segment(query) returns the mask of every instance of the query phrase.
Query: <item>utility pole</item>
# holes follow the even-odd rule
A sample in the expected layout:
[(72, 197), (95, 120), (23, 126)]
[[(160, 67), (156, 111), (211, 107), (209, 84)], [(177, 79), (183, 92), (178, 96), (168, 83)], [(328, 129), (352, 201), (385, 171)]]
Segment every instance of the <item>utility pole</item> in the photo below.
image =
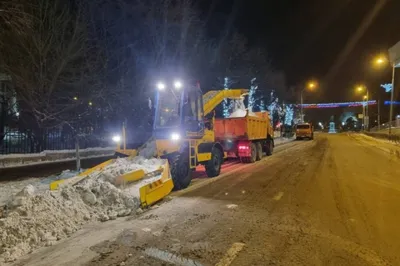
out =
[(393, 110), (394, 92), (394, 87), (395, 69), (395, 65), (393, 62), (392, 69), (392, 81), (391, 96), (390, 105), (389, 122), (389, 135), (391, 135), (391, 126), (393, 115)]
[(365, 122), (367, 130), (369, 130), (369, 91), (367, 87), (366, 103), (366, 117)]
[(303, 93), (304, 89), (302, 89), (300, 97), (301, 97), (300, 102), (301, 100), (301, 112), (300, 110), (301, 114), (301, 123), (304, 123), (303, 108)]
[(365, 105), (363, 104), (362, 108), (363, 118), (362, 123), (363, 131), (365, 131), (365, 120), (366, 122), (365, 113), (366, 113), (365, 110)]
[(378, 100), (378, 119), (377, 117), (378, 125), (378, 131), (380, 131), (380, 123), (381, 125), (380, 118), (380, 97)]

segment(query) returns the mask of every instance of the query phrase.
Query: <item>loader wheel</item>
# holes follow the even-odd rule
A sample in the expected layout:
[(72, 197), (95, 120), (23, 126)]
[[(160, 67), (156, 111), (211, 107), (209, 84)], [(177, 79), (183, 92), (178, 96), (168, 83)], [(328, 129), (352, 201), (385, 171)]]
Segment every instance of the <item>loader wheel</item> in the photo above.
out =
[(257, 161), (261, 160), (263, 156), (263, 152), (261, 143), (259, 142), (257, 142), (256, 145), (256, 159)]
[(221, 170), (221, 166), (223, 161), (223, 157), (221, 152), (218, 148), (214, 147), (213, 146), (211, 153), (211, 159), (205, 164), (205, 168), (207, 176), (210, 177), (215, 177), (219, 175)]
[(174, 190), (180, 190), (186, 188), (190, 185), (192, 178), (192, 172), (190, 168), (189, 161), (189, 156), (186, 154), (178, 154), (176, 155), (170, 159), (171, 170), (171, 174), (174, 185)]
[(267, 156), (271, 156), (273, 152), (274, 146), (273, 140), (269, 139), (267, 141), (266, 154)]

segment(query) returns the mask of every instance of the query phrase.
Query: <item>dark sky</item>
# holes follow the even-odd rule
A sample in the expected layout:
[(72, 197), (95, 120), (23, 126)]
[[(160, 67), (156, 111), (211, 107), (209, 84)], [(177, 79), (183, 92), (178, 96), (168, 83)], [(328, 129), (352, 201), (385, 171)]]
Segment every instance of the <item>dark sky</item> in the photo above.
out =
[[(400, 40), (400, 0), (387, 0), (365, 32), (361, 36), (354, 46), (344, 58), (343, 63), (337, 65), (337, 71), (332, 70), (333, 65), (337, 62), (349, 39), (351, 39), (362, 25), (365, 18), (374, 8), (377, 2), (385, 0), (247, 0), (200, 0), (204, 10), (208, 10), (212, 3), (217, 4), (212, 13), (211, 19), (214, 31), (225, 30), (226, 18), (233, 17), (235, 22), (230, 26), (246, 36), (249, 40), (251, 45), (260, 45), (265, 47), (275, 67), (285, 72), (289, 85), (301, 85), (312, 77), (322, 82), (319, 92), (309, 96), (309, 101), (315, 100), (324, 101), (339, 101), (356, 100), (358, 96), (354, 94), (354, 85), (361, 82), (366, 84), (378, 98), (378, 91), (383, 98), (387, 97), (379, 87), (379, 83), (390, 82), (391, 72), (389, 66), (380, 71), (370, 69), (370, 60), (373, 55), (383, 52)], [(224, 13), (229, 17), (221, 19)], [(238, 6), (233, 8), (236, 1)]]

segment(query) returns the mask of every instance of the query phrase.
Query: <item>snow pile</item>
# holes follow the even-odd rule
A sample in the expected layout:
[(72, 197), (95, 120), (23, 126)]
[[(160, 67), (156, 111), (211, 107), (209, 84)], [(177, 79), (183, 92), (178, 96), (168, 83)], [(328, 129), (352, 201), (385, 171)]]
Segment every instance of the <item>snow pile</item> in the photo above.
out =
[(66, 170), (58, 175), (54, 175), (42, 178), (29, 178), (21, 180), (17, 180), (7, 181), (0, 182), (0, 206), (5, 205), (12, 197), (12, 196), (20, 191), (25, 187), (31, 184), (35, 189), (36, 193), (45, 191), (49, 189), (49, 184), (52, 182), (57, 180), (70, 178), (80, 174), (76, 171)]
[(234, 100), (233, 103), (233, 108), (232, 112), (229, 117), (232, 118), (245, 117), (247, 113), (250, 116), (256, 116), (253, 112), (249, 111), (249, 113), (246, 108), (244, 103), (244, 99), (239, 99), (241, 100)]
[(99, 173), (99, 178), (103, 180), (107, 181), (111, 183), (115, 183), (115, 179), (119, 176), (136, 170), (142, 169), (146, 174), (154, 171), (160, 168), (160, 166), (164, 164), (163, 160), (158, 159), (154, 158), (150, 159), (147, 159), (141, 156), (137, 156), (132, 158), (126, 157), (128, 158), (120, 158), (116, 159), (114, 163), (109, 165), (105, 167), (101, 173)]
[(6, 262), (13, 261), (39, 247), (53, 245), (56, 241), (66, 238), (90, 221), (105, 221), (136, 213), (140, 205), (139, 194), (139, 187), (160, 178), (160, 176), (153, 177), (143, 180), (134, 186), (121, 190), (109, 182), (110, 176), (141, 167), (147, 172), (157, 169), (164, 161), (156, 159), (148, 160), (141, 157), (119, 159), (105, 170), (109, 174), (94, 173), (75, 186), (66, 186), (57, 191), (50, 191), (38, 192), (32, 184), (27, 186), (14, 196), (7, 206), (4, 217), (0, 219), (0, 262)]

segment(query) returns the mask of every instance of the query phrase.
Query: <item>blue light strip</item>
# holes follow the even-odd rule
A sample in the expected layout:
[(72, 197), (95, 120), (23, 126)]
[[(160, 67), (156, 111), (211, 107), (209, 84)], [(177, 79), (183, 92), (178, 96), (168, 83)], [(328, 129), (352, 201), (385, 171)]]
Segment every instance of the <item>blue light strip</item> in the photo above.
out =
[[(400, 105), (400, 101), (393, 101), (393, 105)], [(385, 100), (384, 105), (390, 105), (390, 102), (392, 101), (386, 101)]]
[[(302, 105), (304, 109), (308, 109), (327, 108), (335, 108), (352, 107), (356, 107), (360, 106), (367, 105), (367, 102), (363, 101), (358, 101), (356, 102), (350, 102), (330, 103), (320, 103), (308, 104), (304, 104)], [(377, 104), (376, 100), (370, 100), (372, 101), (368, 101), (368, 105), (375, 105)], [(300, 103), (297, 107), (301, 107)]]

